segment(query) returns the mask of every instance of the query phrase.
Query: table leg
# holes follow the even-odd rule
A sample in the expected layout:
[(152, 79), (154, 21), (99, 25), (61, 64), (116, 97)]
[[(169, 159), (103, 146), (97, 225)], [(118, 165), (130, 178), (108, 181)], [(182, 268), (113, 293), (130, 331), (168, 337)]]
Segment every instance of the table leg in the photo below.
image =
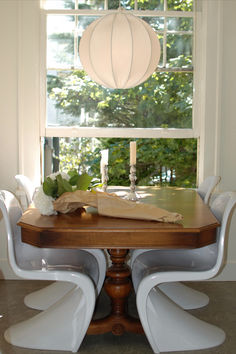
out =
[(115, 335), (121, 335), (125, 332), (143, 333), (143, 329), (139, 320), (128, 315), (127, 310), (127, 300), (133, 287), (130, 278), (130, 270), (126, 263), (126, 257), (128, 253), (128, 249), (110, 249), (109, 252), (112, 264), (107, 271), (107, 277), (104, 284), (104, 288), (111, 300), (111, 311), (109, 315), (104, 318), (92, 321), (86, 334), (99, 334), (111, 332)]

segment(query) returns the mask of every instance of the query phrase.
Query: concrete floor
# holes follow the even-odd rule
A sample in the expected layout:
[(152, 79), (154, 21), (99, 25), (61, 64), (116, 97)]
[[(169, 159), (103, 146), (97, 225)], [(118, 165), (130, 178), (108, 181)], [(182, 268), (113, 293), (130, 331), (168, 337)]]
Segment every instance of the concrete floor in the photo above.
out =
[[(210, 303), (204, 308), (190, 311), (196, 316), (220, 327), (226, 332), (226, 340), (221, 346), (206, 350), (178, 352), (180, 354), (236, 354), (236, 282), (200, 282), (188, 284), (194, 288), (204, 292), (210, 297)], [(70, 352), (60, 351), (44, 351), (20, 348), (9, 345), (4, 339), (3, 334), (6, 328), (15, 323), (32, 316), (39, 312), (28, 308), (24, 305), (23, 300), (25, 295), (48, 284), (47, 282), (32, 281), (0, 280), (0, 317), (0, 354), (67, 354)], [(121, 354), (151, 354), (152, 351), (144, 335), (137, 335), (129, 333), (119, 336), (115, 336), (110, 333), (103, 335), (86, 336), (79, 350), (80, 354)], [(102, 293), (99, 299), (95, 316), (100, 318), (109, 311), (109, 303), (106, 294)], [(135, 297), (132, 295), (129, 302), (129, 310), (133, 315), (137, 315), (135, 305)]]

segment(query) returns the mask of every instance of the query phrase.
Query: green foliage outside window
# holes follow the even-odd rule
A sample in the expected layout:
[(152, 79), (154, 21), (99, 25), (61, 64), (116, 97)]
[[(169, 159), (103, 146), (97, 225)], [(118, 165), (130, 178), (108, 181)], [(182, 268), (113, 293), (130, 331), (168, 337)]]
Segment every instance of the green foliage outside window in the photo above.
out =
[[(48, 83), (49, 97), (55, 102), (55, 106), (70, 115), (59, 120), (60, 125), (71, 126), (72, 125), (83, 126), (112, 127), (126, 127), (149, 128), (161, 127), (178, 128), (192, 128), (192, 74), (191, 72), (156, 72), (144, 83), (136, 87), (125, 90), (118, 89), (114, 90), (108, 89), (97, 84), (88, 77), (85, 72), (81, 70), (71, 72), (61, 72), (58, 76), (48, 75)], [(89, 118), (85, 120), (81, 120), (81, 111), (83, 108), (85, 113), (89, 113)]]
[[(184, 187), (195, 187), (196, 183), (197, 139), (135, 139), (137, 143), (137, 185), (168, 185)], [(108, 185), (120, 185), (127, 186), (130, 184), (129, 179), (129, 144), (132, 139), (102, 138), (92, 140), (89, 138), (60, 138), (60, 171), (66, 171), (72, 169), (78, 169), (80, 173), (88, 172), (95, 179), (100, 180), (100, 161), (102, 149), (109, 149), (109, 178)]]

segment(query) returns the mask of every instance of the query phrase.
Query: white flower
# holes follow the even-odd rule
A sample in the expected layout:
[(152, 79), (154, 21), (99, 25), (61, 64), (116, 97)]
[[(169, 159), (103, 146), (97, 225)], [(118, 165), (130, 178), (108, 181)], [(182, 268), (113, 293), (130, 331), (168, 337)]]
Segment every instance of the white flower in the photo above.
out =
[(70, 177), (67, 173), (63, 172), (59, 172), (61, 171), (53, 173), (46, 177), (49, 177), (53, 180), (55, 180), (57, 175), (59, 175), (59, 173), (62, 177), (62, 178), (67, 180), (67, 182), (70, 178)]
[[(45, 194), (43, 190), (43, 186), (40, 186), (36, 191), (33, 196), (33, 200), (35, 207), (39, 210), (42, 215), (55, 215), (58, 213), (54, 210), (53, 203), (56, 199), (52, 197)], [(63, 179), (69, 180), (71, 178), (70, 177), (67, 173), (63, 172), (55, 172), (57, 173), (53, 173), (46, 177), (50, 177), (53, 180), (55, 180), (57, 175), (61, 175)]]
[(54, 210), (53, 205), (53, 201), (56, 199), (52, 198), (54, 197), (48, 196), (44, 193), (43, 188), (41, 185), (35, 192), (33, 201), (36, 208), (39, 209), (40, 213), (43, 215), (55, 215), (58, 213)]

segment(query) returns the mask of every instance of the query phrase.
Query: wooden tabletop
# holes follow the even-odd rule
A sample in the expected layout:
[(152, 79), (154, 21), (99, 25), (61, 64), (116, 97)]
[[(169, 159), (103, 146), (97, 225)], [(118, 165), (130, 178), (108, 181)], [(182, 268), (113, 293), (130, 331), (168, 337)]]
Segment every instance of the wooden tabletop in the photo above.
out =
[[(177, 223), (164, 223), (153, 221), (126, 219), (107, 217), (98, 215), (96, 209), (88, 208), (85, 213), (80, 214), (76, 212), (51, 216), (42, 216), (37, 209), (32, 207), (25, 211), (18, 224), (22, 230), (22, 241), (38, 247), (75, 248), (143, 248), (196, 248), (215, 242), (216, 228), (220, 225), (208, 207), (194, 190), (178, 188), (139, 187), (138, 192), (140, 196), (140, 202), (153, 204), (171, 212), (177, 212), (183, 215), (183, 220)], [(125, 188), (117, 188), (120, 194)]]

